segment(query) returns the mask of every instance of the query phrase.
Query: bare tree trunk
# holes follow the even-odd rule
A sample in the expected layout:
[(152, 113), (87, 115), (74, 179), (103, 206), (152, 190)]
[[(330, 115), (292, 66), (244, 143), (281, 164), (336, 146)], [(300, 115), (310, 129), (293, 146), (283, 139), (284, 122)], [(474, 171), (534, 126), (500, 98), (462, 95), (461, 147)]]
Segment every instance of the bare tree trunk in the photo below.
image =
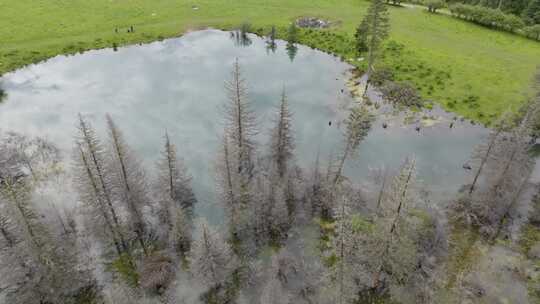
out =
[(389, 232), (388, 237), (385, 241), (385, 247), (381, 256), (381, 262), (375, 275), (373, 286), (374, 290), (378, 288), (380, 283), (380, 278), (382, 271), (382, 269), (390, 248), (393, 236), (397, 227), (397, 224), (401, 214), (405, 200), (412, 176), (414, 169), (414, 159), (410, 166), (400, 197), (397, 210)]
[(126, 197), (129, 207), (136, 218), (135, 228), (135, 232), (137, 236), (138, 241), (142, 248), (145, 256), (148, 256), (148, 250), (144, 240), (144, 236), (145, 232), (144, 222), (140, 213), (133, 198), (132, 190), (130, 184), (125, 161), (125, 155), (126, 151), (122, 151), (122, 147), (123, 147), (119, 141), (119, 135), (115, 126), (111, 118), (108, 115), (109, 129), (110, 129), (113, 141), (113, 146), (120, 166), (122, 177), (122, 181), (124, 185), (126, 193)]
[(380, 208), (384, 194), (385, 187), (386, 185), (387, 174), (387, 170), (385, 168), (383, 175), (383, 179), (381, 187), (378, 195), (377, 204), (377, 213), (380, 209)]
[(50, 203), (51, 206), (54, 211), (55, 215), (62, 227), (63, 232), (65, 235), (69, 234), (69, 232), (65, 223), (60, 213), (60, 212), (54, 203)]
[(14, 246), (16, 240), (14, 236), (12, 236), (7, 227), (4, 226), (7, 225), (7, 218), (6, 218), (1, 215), (0, 216), (0, 233), (5, 240), (6, 242), (7, 247), (11, 248), (12, 247)]
[(518, 203), (520, 198), (528, 183), (531, 173), (529, 173), (521, 182), (518, 188), (515, 193), (511, 202), (505, 209), (504, 213), (503, 214), (499, 220), (497, 226), (497, 230), (495, 234), (493, 236), (490, 243), (494, 243), (499, 236), (503, 229), (504, 223), (509, 217), (510, 216), (510, 212)]
[(14, 189), (12, 183), (7, 181), (3, 181), (11, 201), (15, 206), (23, 222), (25, 230), (26, 230), (29, 236), (31, 241), (34, 245), (38, 251), (41, 251), (42, 244), (38, 243), (37, 237), (33, 228), (27, 216), (27, 214), (24, 210), (21, 202), (16, 190)]
[(342, 156), (339, 161), (338, 169), (337, 170), (334, 177), (333, 183), (334, 187), (336, 186), (339, 180), (339, 179), (342, 175), (342, 173), (344, 165), (345, 162), (351, 149), (351, 144), (350, 140), (347, 140), (347, 144)]
[[(99, 205), (99, 209), (101, 212), (104, 219), (106, 225), (110, 231), (112, 236), (115, 247), (119, 256), (122, 254), (122, 248), (117, 238), (117, 232), (110, 220), (108, 215), (106, 209), (105, 203), (101, 200), (101, 196), (98, 187), (91, 170), (88, 163), (86, 156), (83, 151), (81, 146), (79, 144), (79, 149), (81, 156), (87, 175), (91, 182), (92, 188), (94, 190), (94, 194)], [(123, 249), (126, 250), (125, 246)]]
[(169, 185), (170, 197), (173, 201), (174, 199), (174, 195), (175, 191), (174, 186), (174, 172), (173, 159), (171, 155), (173, 153), (171, 147), (170, 140), (167, 132), (166, 134), (166, 145), (167, 161), (168, 169)]
[(491, 152), (501, 131), (502, 130), (497, 130), (497, 131), (493, 136), (489, 144), (488, 143), (488, 148), (484, 156), (482, 157), (480, 165), (475, 175), (472, 183), (469, 189), (469, 190), (468, 194), (470, 195), (474, 192), (477, 181), (480, 176), (487, 161), (491, 154)]
[(111, 198), (110, 191), (105, 180), (103, 169), (99, 160), (98, 159), (94, 145), (92, 142), (87, 125), (82, 116), (79, 114), (80, 125), (80, 129), (83, 134), (83, 138), (86, 143), (88, 147), (88, 152), (91, 156), (91, 160), (95, 168), (101, 188), (110, 212), (112, 216), (113, 221), (119, 236), (123, 251), (128, 252), (128, 247), (123, 234), (120, 229), (121, 225), (115, 209), (114, 209)]
[(243, 160), (244, 156), (243, 146), (244, 138), (243, 123), (242, 119), (243, 115), (242, 100), (241, 101), (242, 95), (242, 90), (240, 82), (240, 75), (238, 59), (237, 59), (235, 64), (234, 77), (235, 103), (237, 114), (236, 112), (237, 119), (236, 124), (238, 143), (238, 173), (242, 173), (243, 169), (244, 169), (242, 165)]
[[(344, 251), (345, 248), (344, 243), (345, 242), (344, 237), (344, 232), (343, 223), (341, 223), (340, 226), (340, 280), (339, 287), (340, 285), (339, 298), (339, 304), (343, 304), (344, 282), (344, 260), (345, 256)], [(343, 202), (342, 201), (341, 212), (341, 219), (339, 220), (343, 221), (344, 219), (345, 210), (345, 206)]]

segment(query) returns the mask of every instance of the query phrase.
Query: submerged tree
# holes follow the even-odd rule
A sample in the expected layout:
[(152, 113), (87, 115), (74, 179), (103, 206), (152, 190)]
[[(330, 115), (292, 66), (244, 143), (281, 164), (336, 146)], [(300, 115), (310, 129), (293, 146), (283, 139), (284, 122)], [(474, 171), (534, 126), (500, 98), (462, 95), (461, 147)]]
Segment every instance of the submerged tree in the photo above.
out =
[(262, 246), (267, 245), (276, 246), (280, 246), (283, 241), (287, 239), (287, 233), (290, 227), (289, 209), (287, 205), (287, 196), (285, 182), (280, 180), (278, 176), (259, 176), (257, 180), (255, 191), (258, 195), (255, 199), (258, 204), (253, 204), (249, 213), (250, 223), (251, 229), (254, 230), (252, 238), (257, 245)]
[(2, 140), (4, 148), (8, 150), (2, 152), (9, 154), (14, 165), (16, 163), (20, 170), (28, 171), (32, 178), (33, 182), (37, 182), (40, 180), (46, 180), (50, 171), (54, 170), (60, 159), (60, 152), (57, 147), (50, 142), (40, 137), (30, 138), (21, 134), (13, 132), (7, 132)]
[(295, 147), (294, 136), (292, 128), (292, 114), (289, 109), (287, 98), (285, 91), (285, 89), (283, 89), (281, 100), (274, 127), (271, 134), (271, 156), (277, 170), (278, 174), (281, 179), (287, 174), (292, 160), (294, 156), (294, 151)]
[(493, 240), (499, 236), (504, 228), (508, 228), (512, 218), (517, 217), (524, 212), (521, 204), (523, 200), (523, 195), (529, 186), (529, 178), (533, 169), (534, 162), (530, 154), (533, 119), (539, 112), (533, 105), (529, 105), (525, 115), (520, 118), (515, 127), (513, 121), (508, 114), (504, 116), (491, 133), (487, 143), (480, 145), (475, 154), (477, 167), (472, 184), (468, 189), (467, 196), (459, 198), (454, 207), (454, 215), (460, 220), (473, 225), (486, 237)]
[(368, 50), (368, 61), (366, 83), (364, 92), (364, 96), (366, 96), (369, 84), (369, 79), (373, 69), (376, 60), (379, 54), (382, 42), (388, 36), (390, 27), (387, 7), (386, 6), (383, 0), (372, 0), (371, 4), (363, 21), (362, 32), (363, 35), (359, 36), (360, 41), (365, 40)]
[(112, 173), (111, 184), (113, 189), (117, 191), (118, 199), (125, 202), (129, 214), (130, 226), (136, 237), (145, 255), (148, 255), (148, 246), (146, 243), (147, 232), (146, 221), (144, 217), (143, 210), (149, 203), (148, 192), (144, 173), (138, 161), (130, 147), (124, 140), (123, 135), (109, 115), (107, 115), (107, 121), (112, 157), (112, 162), (110, 167), (114, 170)]
[(490, 134), (486, 143), (482, 143), (477, 146), (474, 151), (473, 156), (473, 166), (476, 168), (473, 180), (468, 190), (469, 195), (473, 194), (474, 191), (479, 178), (483, 173), (485, 166), (488, 161), (492, 156), (494, 149), (500, 141), (500, 136), (503, 132), (509, 128), (509, 113), (507, 112), (498, 120)]
[(225, 117), (226, 127), (222, 146), (217, 165), (220, 191), (229, 217), (229, 229), (234, 250), (238, 253), (246, 248), (244, 241), (248, 241), (248, 230), (251, 225), (248, 213), (255, 202), (253, 190), (253, 180), (256, 175), (255, 168), (255, 142), (254, 138), (257, 133), (255, 116), (248, 99), (245, 81), (242, 77), (238, 60), (236, 60), (232, 74), (232, 79), (226, 83), (225, 87), (227, 91), (229, 100), (225, 105)]
[(193, 208), (197, 201), (191, 187), (191, 177), (187, 171), (182, 160), (178, 158), (175, 145), (171, 143), (168, 133), (166, 133), (164, 147), (161, 153), (162, 155), (158, 163), (158, 176), (156, 188), (157, 189), (160, 202), (160, 214), (161, 222), (166, 225), (165, 240), (170, 241), (176, 252), (184, 256), (190, 251), (193, 212)]
[(12, 303), (38, 304), (45, 303), (71, 303), (73, 294), (77, 288), (80, 288), (81, 278), (75, 268), (77, 261), (74, 251), (67, 247), (66, 239), (56, 239), (54, 234), (44, 221), (44, 217), (37, 212), (32, 199), (32, 190), (24, 179), (17, 180), (5, 179), (1, 186), (0, 210), (6, 215), (0, 216), (0, 244), (4, 244), (0, 255), (2, 276), (10, 280), (9, 282), (2, 282), (4, 278), (0, 282), (1, 286), (7, 283), (7, 302)]
[(333, 184), (335, 185), (340, 181), (346, 160), (352, 156), (358, 149), (361, 141), (366, 137), (371, 127), (374, 117), (369, 111), (368, 109), (362, 106), (358, 106), (351, 109), (350, 113), (346, 121), (345, 145), (340, 155), (336, 165), (335, 172), (333, 175)]
[[(357, 214), (349, 217), (348, 236), (343, 239), (348, 241), (342, 242), (352, 248), (348, 254), (350, 262), (344, 264), (345, 274), (353, 268), (350, 279), (345, 279), (345, 291), (344, 295), (359, 296), (361, 300), (369, 303), (388, 296), (399, 297), (398, 292), (406, 288), (414, 288), (408, 293), (417, 293), (416, 286), (411, 282), (412, 278), (417, 276), (427, 280), (431, 272), (423, 271), (431, 267), (429, 262), (433, 255), (433, 246), (439, 247), (441, 243), (437, 240), (441, 235), (432, 232), (434, 228), (431, 215), (425, 211), (419, 208), (417, 192), (414, 185), (415, 179), (415, 163), (414, 160), (405, 162), (399, 174), (395, 176), (385, 195), (379, 212), (373, 214), (371, 218)], [(337, 229), (341, 230), (344, 226), (338, 224)]]
[(473, 201), (473, 209), (478, 219), (482, 226), (481, 230), (494, 239), (498, 237), (503, 229), (507, 221), (519, 215), (518, 209), (522, 196), (527, 188), (535, 163), (529, 152), (531, 147), (530, 136), (531, 132), (530, 125), (530, 119), (531, 115), (536, 115), (535, 111), (530, 111), (522, 119), (518, 126), (504, 136), (495, 149), (492, 160), (488, 165), (493, 173), (486, 178), (486, 188), (481, 191), (477, 200)]
[(255, 146), (254, 137), (257, 133), (256, 128), (256, 118), (248, 99), (246, 82), (243, 77), (238, 59), (236, 59), (233, 68), (231, 80), (226, 82), (225, 85), (228, 97), (228, 101), (225, 105), (225, 113), (226, 131), (231, 143), (233, 149), (231, 155), (235, 156), (237, 160), (237, 170), (241, 175), (250, 179), (253, 173), (254, 165), (253, 161)]
[[(106, 152), (90, 123), (79, 114), (79, 121), (76, 147), (77, 167), (78, 175), (80, 178), (77, 182), (79, 193), (82, 197), (84, 202), (91, 206), (102, 221), (106, 223), (119, 254), (129, 252), (129, 250), (123, 230), (123, 226), (118, 215), (118, 208), (115, 204), (112, 195), (112, 174), (108, 165)], [(92, 229), (97, 231), (101, 222), (92, 223), (90, 224), (95, 225)]]
[(283, 273), (283, 269), (279, 254), (272, 257), (270, 269), (267, 273), (267, 280), (262, 290), (260, 300), (260, 304), (292, 304), (292, 297), (286, 288), (287, 280)]
[(331, 279), (333, 280), (335, 288), (335, 303), (342, 304), (357, 300), (360, 286), (356, 283), (358, 275), (362, 274), (359, 270), (356, 260), (356, 241), (353, 226), (353, 220), (350, 209), (348, 198), (343, 194), (339, 199), (339, 203), (334, 212), (336, 224), (335, 229), (335, 235), (333, 238), (332, 246), (335, 262), (331, 267)]
[(227, 213), (229, 223), (229, 228), (233, 242), (234, 243), (238, 242), (240, 233), (239, 226), (242, 208), (238, 199), (240, 195), (237, 182), (238, 182), (237, 172), (234, 168), (236, 167), (230, 152), (230, 146), (227, 134), (224, 134), (221, 148), (218, 157), (216, 166), (217, 176), (217, 185), (221, 200)]
[[(115, 222), (110, 211), (110, 207), (105, 200), (98, 185), (99, 185), (96, 175), (87, 155), (79, 143), (75, 151), (75, 158), (76, 162), (75, 169), (75, 185), (78, 191), (79, 197), (88, 209), (91, 225), (96, 225), (92, 229), (94, 233), (105, 239), (106, 243), (113, 242), (119, 257), (127, 249), (121, 230), (117, 222)], [(106, 229), (96, 229), (104, 226)]]
[(403, 167), (400, 173), (394, 179), (390, 194), (387, 199), (387, 210), (383, 210), (383, 216), (376, 220), (377, 225), (382, 224), (380, 232), (382, 233), (380, 240), (380, 251), (377, 257), (378, 262), (374, 270), (373, 283), (372, 288), (378, 289), (383, 279), (382, 277), (383, 273), (390, 274), (392, 279), (401, 280), (414, 268), (414, 261), (406, 260), (414, 257), (414, 252), (401, 251), (404, 250), (414, 250), (410, 232), (407, 223), (407, 210), (414, 201), (414, 196), (412, 189), (416, 167), (415, 160), (407, 162)]
[(193, 244), (190, 255), (191, 271), (195, 278), (204, 284), (208, 289), (209, 297), (217, 297), (223, 290), (226, 284), (232, 280), (232, 276), (238, 265), (236, 258), (228, 244), (224, 240), (220, 234), (212, 229), (204, 222), (200, 226), (200, 236)]

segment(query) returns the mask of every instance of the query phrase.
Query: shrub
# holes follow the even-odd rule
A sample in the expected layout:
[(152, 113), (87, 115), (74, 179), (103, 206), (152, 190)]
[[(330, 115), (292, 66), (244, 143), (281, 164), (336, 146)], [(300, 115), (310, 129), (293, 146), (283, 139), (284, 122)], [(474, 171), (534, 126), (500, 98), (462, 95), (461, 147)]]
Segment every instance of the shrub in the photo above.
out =
[(437, 10), (443, 8), (445, 5), (443, 1), (441, 0), (428, 0), (426, 3), (426, 5), (428, 9), (429, 12), (436, 13)]
[(506, 31), (513, 32), (524, 27), (525, 25), (522, 19), (512, 14), (506, 14), (500, 10), (479, 6), (463, 4), (455, 4), (450, 6), (450, 10), (453, 15), (459, 18), (481, 25), (492, 28)]
[(524, 33), (527, 37), (532, 39), (539, 40), (540, 42), (540, 24), (535, 24), (537, 25), (529, 26), (524, 28)]
[(390, 3), (397, 6), (401, 5), (402, 0), (386, 0), (386, 3), (390, 4)]
[(391, 81), (388, 81), (380, 88), (384, 98), (388, 101), (396, 105), (401, 105), (411, 107), (415, 106), (420, 108), (423, 104), (423, 101), (419, 95), (417, 90), (414, 86), (409, 83), (399, 83)]
[(370, 83), (376, 86), (380, 86), (384, 84), (384, 83), (388, 81), (392, 81), (394, 78), (394, 74), (393, 76), (392, 70), (385, 68), (382, 68), (375, 70), (371, 73), (370, 78)]
[(110, 266), (112, 270), (116, 272), (122, 278), (124, 282), (128, 284), (129, 286), (134, 287), (138, 286), (139, 282), (139, 276), (136, 269), (131, 256), (127, 254), (122, 254), (118, 259), (114, 260)]
[(140, 285), (145, 289), (153, 291), (161, 294), (170, 284), (173, 281), (175, 272), (174, 264), (172, 259), (164, 255), (159, 254), (155, 254), (151, 256), (146, 258), (145, 258), (141, 272), (140, 278)]

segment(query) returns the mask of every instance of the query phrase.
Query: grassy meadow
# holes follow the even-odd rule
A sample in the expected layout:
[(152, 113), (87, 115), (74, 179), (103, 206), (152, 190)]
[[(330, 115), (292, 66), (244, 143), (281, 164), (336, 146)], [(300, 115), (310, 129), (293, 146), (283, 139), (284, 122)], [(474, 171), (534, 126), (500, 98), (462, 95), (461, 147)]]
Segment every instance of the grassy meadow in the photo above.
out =
[[(351, 44), (355, 29), (365, 13), (369, 2), (364, 0), (114, 0), (0, 0), (0, 74), (60, 54), (80, 52), (84, 50), (151, 41), (180, 35), (186, 31), (209, 27), (231, 29), (244, 22), (250, 23), (256, 33), (265, 33), (272, 24), (278, 26), (283, 34), (289, 23), (299, 16), (317, 16), (335, 21), (333, 28), (322, 31), (302, 31), (300, 38), (302, 43), (336, 54), (362, 68), (363, 62), (357, 60)], [(470, 118), (487, 123), (503, 111), (517, 108), (530, 94), (532, 77), (540, 63), (540, 43), (507, 33), (494, 31), (441, 14), (430, 14), (418, 7), (391, 7), (392, 32), (385, 46), (384, 58), (380, 63), (394, 70), (395, 79), (413, 82), (425, 98), (439, 103), (448, 109)], [(135, 33), (127, 33), (127, 29), (134, 25)]]

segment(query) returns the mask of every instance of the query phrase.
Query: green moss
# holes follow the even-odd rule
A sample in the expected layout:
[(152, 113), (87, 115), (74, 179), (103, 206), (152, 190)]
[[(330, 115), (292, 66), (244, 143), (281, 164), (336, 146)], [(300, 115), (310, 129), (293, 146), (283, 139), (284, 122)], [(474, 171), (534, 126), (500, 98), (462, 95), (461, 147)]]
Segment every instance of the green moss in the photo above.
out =
[(99, 292), (96, 290), (96, 286), (92, 285), (82, 289), (75, 295), (74, 299), (74, 303), (79, 304), (95, 304), (102, 303), (101, 298), (100, 300)]
[[(433, 222), (431, 215), (424, 210), (420, 209), (412, 209), (408, 210), (408, 212), (411, 217), (418, 218), (422, 223), (422, 225), (431, 225)], [(428, 119), (428, 117), (425, 118)]]
[(468, 227), (464, 227), (458, 223), (454, 223), (450, 235), (450, 241), (451, 245), (448, 264), (448, 275), (447, 288), (450, 289), (454, 287), (460, 275), (470, 270), (481, 253), (475, 244), (480, 238), (480, 237), (477, 231)]
[(123, 254), (118, 258), (111, 263), (109, 270), (110, 270), (118, 274), (122, 280), (132, 287), (138, 286), (139, 282), (139, 275), (136, 269), (136, 267), (131, 256), (127, 254)]
[(524, 254), (527, 254), (530, 249), (536, 244), (540, 243), (540, 228), (534, 226), (530, 224), (528, 224), (523, 228), (522, 233), (522, 237), (520, 241), (520, 245)]
[[(527, 256), (528, 252), (532, 247), (540, 242), (540, 228), (530, 224), (527, 225), (522, 228), (522, 236), (519, 243), (521, 250), (523, 255)], [(540, 276), (537, 275), (536, 277), (532, 276), (528, 277), (528, 290), (531, 301), (531, 303), (540, 304)], [(537, 260), (531, 261), (536, 269), (540, 269), (540, 259), (535, 259)]]
[(351, 219), (351, 223), (353, 231), (356, 233), (365, 232), (363, 233), (368, 233), (372, 232), (374, 227), (373, 223), (369, 221), (360, 215), (353, 215)]

